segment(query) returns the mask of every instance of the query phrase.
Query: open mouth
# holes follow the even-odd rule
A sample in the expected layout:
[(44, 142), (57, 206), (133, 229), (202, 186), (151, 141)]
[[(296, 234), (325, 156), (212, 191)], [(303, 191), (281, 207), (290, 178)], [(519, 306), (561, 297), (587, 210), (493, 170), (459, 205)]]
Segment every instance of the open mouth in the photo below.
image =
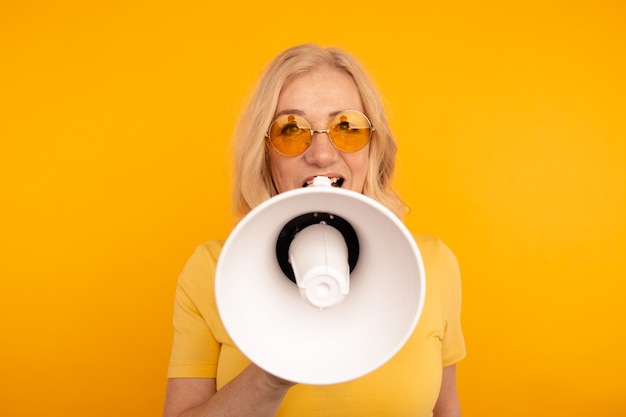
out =
[[(329, 177), (331, 184), (332, 187), (336, 187), (341, 188), (344, 182), (344, 179), (340, 177)], [(304, 187), (308, 187), (308, 186), (313, 184), (314, 179), (310, 179), (301, 186)]]

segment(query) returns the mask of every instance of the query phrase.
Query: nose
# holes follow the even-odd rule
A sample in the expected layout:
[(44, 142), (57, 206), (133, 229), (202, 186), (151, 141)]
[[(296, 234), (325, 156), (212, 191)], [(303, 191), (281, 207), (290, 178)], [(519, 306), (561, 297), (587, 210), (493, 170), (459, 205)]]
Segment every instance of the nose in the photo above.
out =
[(328, 130), (312, 130), (312, 136), (313, 134), (309, 148), (305, 152), (304, 156), (307, 163), (321, 167), (328, 166), (334, 162), (338, 156), (338, 151), (332, 143), (328, 134)]

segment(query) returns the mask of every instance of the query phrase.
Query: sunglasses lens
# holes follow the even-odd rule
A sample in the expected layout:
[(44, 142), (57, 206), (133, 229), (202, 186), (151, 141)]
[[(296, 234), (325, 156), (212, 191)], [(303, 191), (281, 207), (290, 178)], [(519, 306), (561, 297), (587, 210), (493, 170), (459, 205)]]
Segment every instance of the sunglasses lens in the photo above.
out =
[(285, 155), (290, 155), (295, 156), (305, 151), (308, 147), (311, 141), (311, 131), (307, 122), (304, 118), (294, 115), (282, 115), (275, 120), (270, 127), (269, 138), (272, 145), (277, 151)]
[(355, 111), (346, 111), (337, 115), (331, 123), (329, 134), (334, 145), (339, 149), (346, 152), (354, 152), (359, 150), (366, 146), (370, 140), (372, 132), (372, 128), (370, 123), (366, 116), (359, 112)]

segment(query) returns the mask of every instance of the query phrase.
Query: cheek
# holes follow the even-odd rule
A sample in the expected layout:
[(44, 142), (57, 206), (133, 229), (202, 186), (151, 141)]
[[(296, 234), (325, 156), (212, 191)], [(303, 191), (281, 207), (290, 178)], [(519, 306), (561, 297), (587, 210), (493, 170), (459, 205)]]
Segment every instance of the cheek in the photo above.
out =
[(365, 149), (355, 154), (350, 155), (351, 158), (346, 162), (350, 169), (352, 176), (353, 182), (352, 187), (353, 191), (363, 192), (363, 190), (369, 166), (369, 149)]
[(270, 170), (272, 177), (274, 183), (278, 193), (281, 193), (290, 189), (289, 182), (289, 175), (290, 171), (288, 162), (281, 157), (274, 155), (270, 155)]

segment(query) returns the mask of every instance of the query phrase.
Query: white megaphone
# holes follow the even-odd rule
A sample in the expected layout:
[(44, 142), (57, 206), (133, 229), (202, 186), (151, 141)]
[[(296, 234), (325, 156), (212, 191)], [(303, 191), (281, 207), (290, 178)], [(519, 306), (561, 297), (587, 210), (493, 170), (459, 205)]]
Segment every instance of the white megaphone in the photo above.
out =
[(425, 276), (421, 255), (411, 234), (397, 217), (378, 202), (357, 192), (331, 187), (328, 178), (318, 176), (311, 187), (281, 193), (259, 205), (240, 221), (228, 238), (218, 260), (215, 279), (215, 293), (218, 310), (224, 326), (235, 344), (248, 359), (269, 373), (293, 382), (317, 385), (341, 383), (366, 375), (384, 364), (402, 348), (415, 328), (423, 307), (425, 294)]

